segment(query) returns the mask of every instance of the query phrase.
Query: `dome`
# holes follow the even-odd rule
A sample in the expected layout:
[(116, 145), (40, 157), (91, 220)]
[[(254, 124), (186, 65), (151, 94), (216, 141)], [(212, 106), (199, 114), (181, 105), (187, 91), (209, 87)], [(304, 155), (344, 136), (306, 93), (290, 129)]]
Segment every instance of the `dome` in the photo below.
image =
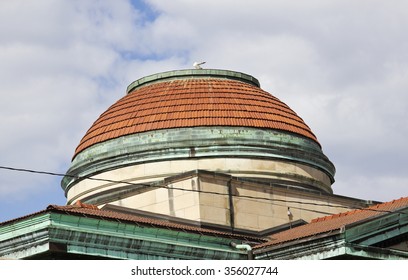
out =
[(126, 135), (154, 130), (189, 127), (207, 126), (250, 127), (285, 131), (309, 138), (317, 143), (315, 135), (300, 117), (284, 103), (259, 87), (259, 82), (251, 76), (236, 72), (215, 70), (189, 70), (185, 71), (175, 71), (149, 76), (136, 81), (128, 87), (127, 95), (120, 99), (98, 118), (85, 135), (78, 146), (74, 156), (92, 145)]
[[(334, 181), (334, 166), (324, 154), (316, 137), (307, 124), (287, 105), (269, 93), (261, 89), (257, 79), (247, 74), (225, 70), (203, 69), (192, 69), (166, 72), (148, 76), (135, 81), (128, 86), (126, 95), (111, 106), (93, 123), (76, 148), (71, 166), (62, 183), (70, 204), (86, 193), (95, 193), (98, 186), (85, 186), (82, 177), (97, 176), (115, 170), (124, 170), (131, 166), (142, 166), (149, 175), (124, 177), (120, 174), (113, 177), (121, 180), (131, 178), (150, 182), (193, 169), (203, 169), (225, 173), (240, 177), (247, 177), (283, 183), (289, 183), (301, 187), (317, 189), (326, 193), (332, 193), (331, 185)], [(153, 167), (153, 163), (160, 163), (165, 167), (161, 168)], [(79, 188), (74, 186), (84, 184)]]

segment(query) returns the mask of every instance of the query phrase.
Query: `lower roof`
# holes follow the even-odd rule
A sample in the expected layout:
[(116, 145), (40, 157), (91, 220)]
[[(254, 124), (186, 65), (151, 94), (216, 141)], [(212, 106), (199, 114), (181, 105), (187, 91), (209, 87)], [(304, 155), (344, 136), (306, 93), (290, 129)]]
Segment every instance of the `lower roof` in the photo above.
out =
[(143, 226), (161, 228), (172, 230), (215, 236), (245, 240), (253, 242), (264, 242), (265, 240), (258, 237), (255, 237), (237, 234), (226, 231), (221, 231), (203, 228), (196, 226), (166, 221), (158, 219), (116, 211), (101, 209), (94, 205), (83, 203), (79, 201), (73, 205), (58, 206), (60, 205), (50, 205), (44, 210), (25, 216), (0, 223), (0, 227), (23, 220), (27, 219), (33, 216), (49, 212), (58, 212), (70, 215), (76, 215), (99, 219), (120, 221), (126, 223), (134, 223)]
[(313, 220), (308, 224), (277, 233), (270, 236), (272, 240), (255, 246), (256, 249), (271, 247), (291, 242), (295, 240), (297, 241), (330, 232), (336, 231), (340, 231), (346, 227), (354, 225), (365, 221), (369, 219), (392, 213), (399, 213), (407, 215), (408, 201), (408, 197), (402, 197), (402, 198), (379, 204), (369, 207), (350, 211), (328, 216), (317, 218)]

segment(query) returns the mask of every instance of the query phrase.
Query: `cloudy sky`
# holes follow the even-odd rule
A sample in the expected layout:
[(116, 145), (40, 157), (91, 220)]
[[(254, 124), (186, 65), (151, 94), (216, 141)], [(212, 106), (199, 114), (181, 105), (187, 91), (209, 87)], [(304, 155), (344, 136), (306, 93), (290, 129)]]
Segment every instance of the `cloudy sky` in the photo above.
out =
[[(170, 70), (190, 68), (195, 60), (205, 60), (207, 68), (227, 69), (248, 73), (259, 79), (262, 88), (285, 102), (300, 115), (316, 134), (326, 154), (337, 167), (336, 181), (332, 188), (336, 194), (371, 200), (386, 201), (408, 195), (408, 35), (408, 5), (406, 1), (383, 1), (313, 0), (309, 1), (241, 0), (150, 0), (142, 1), (114, 0), (76, 0), (14, 0), (0, 2), (0, 166), (63, 173), (68, 169), (75, 147), (96, 118), (114, 102), (124, 95), (127, 85), (143, 76)], [(65, 199), (60, 184), (61, 177), (0, 169), (0, 222), (44, 209), (49, 204), (65, 204)]]

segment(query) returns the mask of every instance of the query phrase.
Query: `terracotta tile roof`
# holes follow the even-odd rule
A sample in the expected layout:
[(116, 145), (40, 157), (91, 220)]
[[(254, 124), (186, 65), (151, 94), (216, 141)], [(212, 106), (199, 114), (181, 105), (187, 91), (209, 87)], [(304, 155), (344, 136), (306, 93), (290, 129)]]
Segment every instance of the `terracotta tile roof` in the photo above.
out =
[(51, 211), (63, 212), (72, 215), (78, 214), (79, 215), (103, 219), (107, 219), (138, 224), (142, 226), (157, 227), (171, 230), (182, 231), (205, 235), (210, 235), (242, 240), (260, 243), (265, 241), (265, 239), (238, 234), (202, 228), (197, 226), (192, 226), (159, 220), (157, 219), (144, 217), (107, 210), (101, 209), (94, 205), (78, 202), (73, 205), (58, 206), (60, 205), (50, 205), (44, 210), (40, 211), (18, 218), (0, 223), (0, 226), (22, 220), (40, 214)]
[(264, 239), (243, 235), (209, 229), (202, 228), (197, 226), (192, 226), (159, 220), (158, 219), (143, 217), (131, 214), (127, 214), (108, 210), (100, 209), (93, 205), (85, 204), (81, 204), (80, 207), (77, 203), (77, 205), (69, 205), (63, 206), (51, 205), (47, 207), (47, 210), (52, 210), (63, 211), (63, 212), (79, 214), (92, 217), (107, 219), (119, 220), (124, 222), (128, 222), (135, 223), (146, 226), (166, 228), (166, 229), (190, 232), (199, 234), (220, 236), (228, 238), (232, 238), (251, 241), (256, 242), (262, 242), (266, 240)]
[(278, 233), (270, 236), (271, 241), (255, 246), (255, 248), (261, 248), (266, 247), (313, 236), (341, 229), (342, 227), (376, 216), (382, 215), (403, 208), (408, 207), (408, 197), (404, 197), (399, 199), (384, 203), (375, 205), (367, 208), (356, 210), (346, 212), (314, 219), (308, 224), (284, 231)]
[(130, 134), (162, 129), (201, 126), (240, 126), (283, 130), (309, 138), (317, 142), (316, 136), (299, 116), (285, 104), (275, 97), (255, 85), (236, 80), (213, 78), (194, 77), (190, 78), (167, 80), (137, 87), (110, 107), (99, 117), (87, 132), (76, 149), (74, 157), (83, 150), (95, 144), (111, 139)]

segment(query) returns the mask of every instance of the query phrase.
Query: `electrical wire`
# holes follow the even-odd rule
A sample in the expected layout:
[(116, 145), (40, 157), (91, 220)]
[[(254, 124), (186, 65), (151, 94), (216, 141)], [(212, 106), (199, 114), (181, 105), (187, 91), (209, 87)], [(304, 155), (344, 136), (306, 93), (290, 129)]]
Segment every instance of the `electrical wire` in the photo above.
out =
[[(7, 166), (0, 166), (0, 169), (18, 172), (23, 172), (35, 174), (54, 176), (62, 177), (66, 177), (76, 179), (97, 181), (111, 183), (119, 184), (123, 184), (131, 186), (141, 186), (152, 187), (193, 192), (209, 194), (226, 196), (230, 196), (255, 200), (262, 200), (272, 202), (279, 202), (304, 205), (327, 207), (330, 208), (342, 208), (352, 210), (363, 210), (386, 213), (396, 213), (405, 214), (404, 212), (392, 211), (377, 209), (370, 208), (366, 208), (354, 207), (356, 208), (342, 206), (319, 203), (292, 200), (278, 199), (262, 197), (258, 197), (243, 195), (235, 195), (233, 194), (208, 191), (170, 187), (165, 185), (147, 184), (135, 184), (130, 182), (119, 180), (113, 180), (109, 179), (97, 178), (85, 176), (84, 177), (67, 174), (46, 171), (32, 170), (34, 169), (19, 168)], [(291, 206), (291, 208), (297, 209), (324, 214), (333, 215), (333, 213), (318, 211), (310, 209), (295, 207)], [(288, 206), (286, 205), (278, 205), (281, 206)]]

